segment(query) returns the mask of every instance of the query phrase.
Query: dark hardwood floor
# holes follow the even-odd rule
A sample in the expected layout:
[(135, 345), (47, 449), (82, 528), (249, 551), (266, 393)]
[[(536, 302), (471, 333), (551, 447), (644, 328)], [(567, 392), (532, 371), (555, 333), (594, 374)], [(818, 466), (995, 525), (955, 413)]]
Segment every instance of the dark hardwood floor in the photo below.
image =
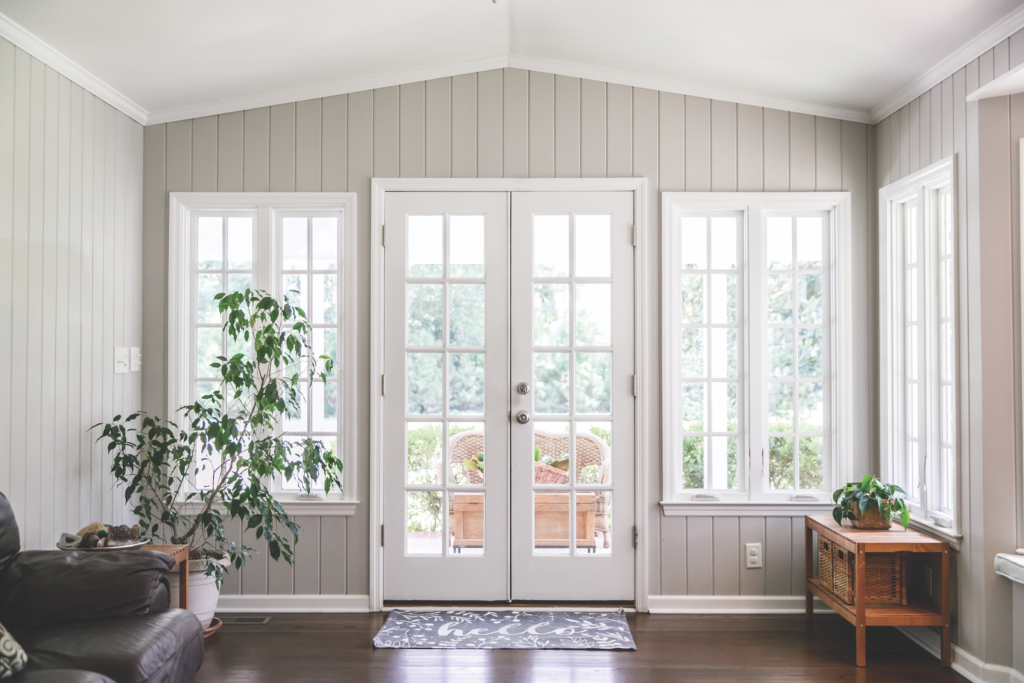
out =
[(854, 628), (835, 615), (818, 615), (810, 625), (800, 616), (719, 616), (630, 614), (628, 618), (638, 651), (376, 650), (371, 643), (387, 614), (348, 615), (274, 615), (269, 624), (257, 626), (226, 625), (206, 643), (205, 658), (196, 683), (279, 683), (285, 681), (372, 681), (414, 683), (441, 681), (460, 683), (538, 682), (575, 683), (688, 681), (787, 682), (825, 681), (939, 683), (968, 680), (949, 669), (940, 668), (938, 661), (892, 628), (869, 629), (868, 668), (859, 670), (854, 664)]

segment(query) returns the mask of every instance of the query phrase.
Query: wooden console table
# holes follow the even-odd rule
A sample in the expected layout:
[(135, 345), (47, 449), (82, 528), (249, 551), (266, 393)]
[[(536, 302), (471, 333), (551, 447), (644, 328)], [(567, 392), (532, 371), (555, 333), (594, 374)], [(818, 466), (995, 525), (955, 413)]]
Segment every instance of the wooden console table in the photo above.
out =
[[(888, 531), (859, 530), (845, 523), (840, 527), (830, 515), (805, 516), (805, 534), (806, 618), (809, 622), (813, 617), (813, 597), (816, 596), (856, 628), (856, 662), (858, 666), (866, 666), (866, 626), (941, 626), (941, 665), (947, 667), (951, 665), (949, 543), (914, 530), (905, 530), (899, 525)], [(904, 605), (865, 605), (866, 586), (865, 553), (891, 553), (900, 551), (919, 553), (941, 553), (940, 611), (925, 603), (911, 603)], [(855, 592), (853, 605), (847, 604), (821, 584), (820, 578), (814, 576), (813, 570), (815, 553), (814, 532), (855, 554)]]
[(142, 549), (166, 554), (172, 556), (179, 571), (179, 606), (183, 609), (188, 609), (189, 599), (188, 587), (189, 581), (189, 563), (188, 559), (189, 549), (189, 545), (154, 545), (150, 544), (142, 547)]

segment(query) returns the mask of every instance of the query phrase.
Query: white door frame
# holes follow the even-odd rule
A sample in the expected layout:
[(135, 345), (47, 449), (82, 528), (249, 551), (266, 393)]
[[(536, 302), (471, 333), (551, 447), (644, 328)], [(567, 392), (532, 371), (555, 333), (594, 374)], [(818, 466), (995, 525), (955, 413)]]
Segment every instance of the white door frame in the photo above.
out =
[(370, 472), (369, 506), (370, 510), (369, 611), (381, 611), (383, 607), (383, 551), (381, 533), (383, 514), (383, 492), (382, 459), (384, 435), (382, 377), (384, 353), (384, 207), (387, 192), (591, 192), (630, 191), (634, 196), (634, 223), (636, 234), (634, 257), (634, 284), (635, 348), (638, 383), (635, 411), (635, 487), (634, 498), (637, 541), (635, 556), (635, 604), (637, 611), (647, 612), (648, 557), (647, 518), (648, 513), (647, 472), (650, 439), (646, 423), (645, 383), (652, 375), (645, 351), (648, 301), (646, 243), (649, 234), (647, 210), (647, 178), (544, 179), (450, 179), (418, 178), (372, 178), (371, 183), (371, 327), (370, 372), (371, 379)]

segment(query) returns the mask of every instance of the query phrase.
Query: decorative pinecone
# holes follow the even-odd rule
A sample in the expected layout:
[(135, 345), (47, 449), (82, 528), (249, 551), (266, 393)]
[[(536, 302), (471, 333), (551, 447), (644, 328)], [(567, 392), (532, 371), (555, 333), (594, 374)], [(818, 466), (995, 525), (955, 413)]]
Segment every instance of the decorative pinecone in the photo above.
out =
[(78, 545), (79, 548), (96, 548), (100, 540), (100, 536), (95, 532), (87, 532), (82, 538)]
[(112, 546), (125, 545), (130, 544), (133, 540), (130, 528), (124, 525), (110, 527), (108, 531), (107, 545)]
[(140, 538), (140, 528), (139, 524), (136, 524), (131, 527), (131, 535), (132, 539), (137, 540)]

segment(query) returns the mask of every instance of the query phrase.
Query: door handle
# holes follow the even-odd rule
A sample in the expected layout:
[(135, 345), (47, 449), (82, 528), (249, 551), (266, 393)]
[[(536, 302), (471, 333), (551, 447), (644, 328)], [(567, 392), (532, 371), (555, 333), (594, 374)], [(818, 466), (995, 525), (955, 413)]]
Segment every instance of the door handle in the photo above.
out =
[(530, 420), (530, 416), (528, 412), (524, 411), (520, 411), (520, 412), (516, 414), (516, 421), (520, 424), (527, 424)]
[(526, 382), (522, 382), (517, 385), (516, 389), (518, 394), (526, 396), (531, 390), (531, 386)]

